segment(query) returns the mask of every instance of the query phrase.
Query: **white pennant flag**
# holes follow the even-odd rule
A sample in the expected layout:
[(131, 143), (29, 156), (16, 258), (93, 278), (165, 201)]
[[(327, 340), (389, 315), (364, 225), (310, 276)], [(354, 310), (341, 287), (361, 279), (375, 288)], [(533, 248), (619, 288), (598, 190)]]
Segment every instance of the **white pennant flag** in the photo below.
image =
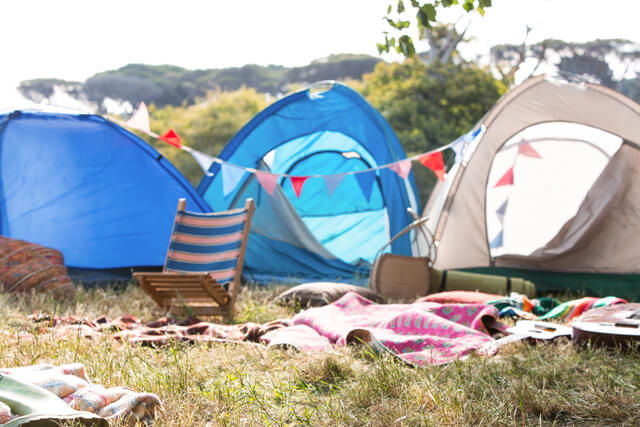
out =
[(223, 184), (223, 197), (227, 197), (230, 193), (234, 191), (237, 186), (244, 176), (246, 171), (242, 168), (231, 164), (225, 163), (221, 163), (222, 174)]
[(208, 172), (211, 166), (215, 162), (215, 158), (206, 154), (190, 148), (185, 146), (181, 147), (190, 153), (206, 174), (210, 174)]
[(454, 163), (459, 163), (462, 159), (462, 155), (464, 150), (465, 144), (466, 141), (462, 138), (460, 138), (451, 145), (450, 148), (454, 151), (455, 155)]
[(135, 112), (129, 119), (126, 123), (126, 126), (133, 129), (139, 130), (148, 134), (152, 133), (151, 132), (150, 127), (150, 122), (148, 108), (144, 102), (140, 102), (138, 108)]

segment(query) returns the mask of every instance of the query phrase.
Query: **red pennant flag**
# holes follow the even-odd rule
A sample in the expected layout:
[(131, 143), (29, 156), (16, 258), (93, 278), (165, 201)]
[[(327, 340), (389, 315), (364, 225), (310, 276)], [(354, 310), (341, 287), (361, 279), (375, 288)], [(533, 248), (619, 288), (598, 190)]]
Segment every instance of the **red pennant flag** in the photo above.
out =
[(518, 154), (521, 154), (528, 157), (537, 158), (542, 159), (542, 156), (532, 147), (530, 143), (525, 143), (518, 146)]
[(500, 187), (501, 186), (505, 186), (512, 185), (514, 184), (514, 180), (513, 165), (498, 181), (495, 185), (494, 188)]
[(290, 180), (295, 193), (298, 198), (300, 197), (301, 190), (305, 182), (308, 178), (308, 176), (290, 176), (289, 178)]
[(180, 136), (172, 129), (169, 129), (166, 133), (158, 138), (165, 142), (178, 148), (181, 148), (181, 140)]
[(436, 176), (439, 180), (444, 181), (445, 171), (444, 163), (442, 153), (438, 151), (433, 153), (422, 156), (418, 159), (420, 163), (431, 170)]

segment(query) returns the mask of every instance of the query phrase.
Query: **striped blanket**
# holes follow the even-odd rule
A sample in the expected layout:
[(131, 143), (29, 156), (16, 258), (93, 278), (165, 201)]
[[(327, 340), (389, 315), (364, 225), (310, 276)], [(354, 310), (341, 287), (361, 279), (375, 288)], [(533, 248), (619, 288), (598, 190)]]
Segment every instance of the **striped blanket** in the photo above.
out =
[[(86, 412), (107, 419), (116, 419), (131, 416), (140, 421), (152, 419), (156, 408), (161, 407), (160, 399), (155, 395), (148, 393), (138, 393), (126, 387), (107, 388), (91, 383), (87, 376), (83, 364), (69, 364), (60, 366), (42, 365), (4, 369), (0, 369), (0, 378), (6, 378), (6, 381), (0, 381), (0, 424), (4, 424), (20, 417), (43, 417), (54, 418), (59, 415), (74, 415), (74, 411)], [(66, 404), (72, 411), (56, 412), (55, 403), (51, 405), (47, 392), (42, 393), (38, 401), (38, 390), (46, 390), (61, 399), (61, 404)], [(16, 385), (25, 384), (38, 387), (20, 397), (20, 392), (16, 392)]]
[(617, 304), (626, 303), (626, 300), (616, 297), (610, 296), (602, 298), (592, 297), (586, 297), (559, 303), (556, 299), (549, 298), (529, 299), (525, 296), (517, 293), (513, 293), (508, 297), (500, 298), (486, 303), (492, 305), (499, 309), (501, 318), (506, 316), (533, 320), (537, 319), (544, 320), (556, 320), (565, 322), (569, 322), (590, 309)]

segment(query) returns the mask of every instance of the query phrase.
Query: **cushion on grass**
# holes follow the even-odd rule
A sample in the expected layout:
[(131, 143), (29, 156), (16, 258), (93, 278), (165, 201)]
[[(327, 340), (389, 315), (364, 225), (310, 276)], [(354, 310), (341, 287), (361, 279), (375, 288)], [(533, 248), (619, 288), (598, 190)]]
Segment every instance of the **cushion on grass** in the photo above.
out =
[(275, 301), (281, 304), (298, 304), (302, 307), (310, 306), (315, 307), (329, 304), (339, 299), (349, 292), (354, 292), (376, 303), (384, 303), (383, 297), (376, 292), (368, 288), (341, 283), (331, 282), (312, 282), (296, 286), (280, 294)]
[(446, 291), (429, 295), (418, 299), (417, 302), (432, 302), (444, 304), (452, 303), (467, 304), (486, 304), (487, 302), (505, 298), (504, 296), (472, 291)]
[(0, 236), (0, 291), (6, 292), (39, 291), (51, 291), (60, 296), (72, 295), (75, 288), (67, 272), (62, 254), (57, 250), (23, 241)]

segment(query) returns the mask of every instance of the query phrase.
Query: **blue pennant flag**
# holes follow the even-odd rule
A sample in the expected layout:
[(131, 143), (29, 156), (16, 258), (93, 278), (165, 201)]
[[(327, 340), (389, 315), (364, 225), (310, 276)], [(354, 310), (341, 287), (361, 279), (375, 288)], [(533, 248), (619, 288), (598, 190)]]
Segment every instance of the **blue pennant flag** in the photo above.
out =
[(496, 210), (496, 214), (501, 223), (503, 223), (506, 212), (509, 199), (506, 199), (500, 207)]
[(501, 230), (495, 238), (491, 241), (490, 246), (491, 249), (495, 249), (503, 246), (503, 230)]
[(231, 193), (235, 190), (239, 183), (242, 179), (246, 171), (242, 168), (226, 163), (221, 163), (222, 174), (223, 184), (223, 195), (225, 198)]
[(337, 174), (335, 175), (328, 175), (324, 176), (324, 180), (326, 185), (329, 196), (332, 196), (335, 190), (343, 180), (345, 178), (345, 174)]
[(376, 171), (367, 171), (369, 172), (357, 173), (354, 175), (363, 194), (368, 203), (371, 197), (373, 187), (376, 177)]

